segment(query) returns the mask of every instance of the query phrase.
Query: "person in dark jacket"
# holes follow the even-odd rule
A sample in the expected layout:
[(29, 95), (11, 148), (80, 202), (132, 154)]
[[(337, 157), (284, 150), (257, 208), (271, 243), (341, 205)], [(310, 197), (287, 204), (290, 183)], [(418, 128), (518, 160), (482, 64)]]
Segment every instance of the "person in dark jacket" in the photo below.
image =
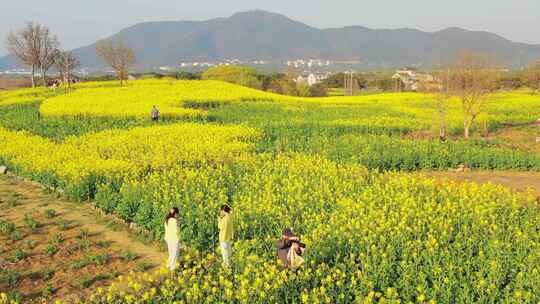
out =
[(159, 111), (155, 105), (152, 107), (151, 116), (152, 121), (157, 122), (159, 119)]

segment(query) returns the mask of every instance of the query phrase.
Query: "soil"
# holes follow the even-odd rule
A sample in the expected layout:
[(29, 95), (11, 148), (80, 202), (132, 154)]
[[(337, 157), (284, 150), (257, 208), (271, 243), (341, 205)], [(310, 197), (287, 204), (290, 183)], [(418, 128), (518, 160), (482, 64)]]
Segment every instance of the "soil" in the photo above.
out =
[(491, 183), (501, 185), (520, 192), (532, 191), (535, 196), (540, 197), (540, 173), (536, 172), (521, 172), (499, 171), (473, 171), (463, 172), (441, 171), (439, 172), (420, 172), (425, 176), (451, 180), (459, 182), (466, 182), (464, 181), (475, 182), (480, 184)]
[[(89, 203), (76, 203), (60, 200), (50, 194), (46, 194), (39, 185), (18, 180), (12, 177), (0, 176), (0, 222), (10, 222), (15, 224), (19, 237), (0, 233), (0, 269), (18, 275), (20, 279), (8, 283), (6, 273), (0, 272), (0, 292), (15, 292), (20, 295), (24, 303), (47, 303), (59, 299), (71, 301), (101, 286), (107, 285), (120, 275), (133, 271), (145, 271), (158, 266), (167, 258), (160, 244), (139, 241), (137, 236), (124, 225), (105, 217), (91, 208)], [(34, 230), (28, 226), (29, 217), (39, 224)], [(20, 259), (14, 258), (23, 251), (27, 257)], [(49, 279), (44, 273), (49, 270), (53, 272)], [(56, 246), (57, 251), (49, 249)]]

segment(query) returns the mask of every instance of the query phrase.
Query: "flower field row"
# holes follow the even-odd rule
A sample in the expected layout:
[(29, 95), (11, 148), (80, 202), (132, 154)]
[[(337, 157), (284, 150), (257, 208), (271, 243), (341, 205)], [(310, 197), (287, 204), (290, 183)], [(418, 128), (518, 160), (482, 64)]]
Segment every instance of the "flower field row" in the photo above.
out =
[(161, 81), (151, 80), (133, 82), (129, 87), (98, 87), (82, 88), (70, 93), (59, 96), (46, 100), (41, 107), (42, 114), (46, 116), (98, 116), (121, 117), (129, 116), (144, 117), (148, 116), (153, 105), (157, 105), (163, 117), (178, 116), (204, 116), (206, 112), (202, 110), (182, 107), (185, 103), (226, 103), (247, 100), (271, 100), (275, 98), (290, 99), (286, 97), (262, 92), (226, 83), (214, 81), (181, 81), (165, 80)]
[[(41, 107), (41, 113), (47, 116), (99, 116), (122, 117), (147, 117), (153, 104), (157, 105), (163, 116), (184, 117), (205, 117), (207, 113), (203, 109), (219, 105), (235, 104), (242, 101), (275, 102), (299, 108), (310, 106), (311, 111), (324, 111), (328, 108), (343, 107), (356, 114), (354, 118), (369, 116), (369, 120), (384, 122), (385, 119), (402, 119), (401, 125), (405, 124), (411, 130), (421, 129), (429, 130), (437, 127), (439, 123), (435, 107), (435, 97), (429, 94), (409, 93), (393, 93), (346, 97), (310, 98), (291, 97), (259, 91), (231, 84), (215, 81), (180, 81), (166, 79), (133, 81), (126, 87), (113, 87), (114, 83), (83, 83), (77, 85), (78, 89), (74, 92), (57, 96), (46, 100)], [(478, 119), (476, 129), (491, 131), (504, 124), (517, 124), (531, 122), (540, 116), (540, 98), (524, 91), (493, 94), (487, 99), (484, 113)], [(462, 131), (462, 119), (461, 106), (458, 100), (453, 99), (448, 102), (446, 119), (451, 133), (456, 134)], [(332, 122), (351, 125), (352, 121), (333, 116)], [(363, 120), (356, 123), (363, 125)]]
[[(118, 185), (101, 185), (96, 203), (161, 235), (163, 213), (172, 206), (180, 207), (183, 242), (192, 249), (183, 251), (179, 269), (173, 275), (164, 270), (119, 278), (118, 282), (106, 289), (100, 289), (83, 301), (87, 303), (353, 303), (401, 303), (406, 302), (429, 303), (478, 302), (535, 303), (540, 299), (540, 216), (532, 197), (526, 198), (502, 187), (486, 185), (443, 183), (406, 174), (369, 172), (361, 166), (338, 164), (320, 157), (299, 154), (275, 156), (242, 154), (233, 161), (193, 167), (179, 165), (166, 172), (155, 172), (140, 179), (133, 177)], [(282, 270), (275, 258), (273, 244), (283, 226), (292, 226), (307, 245), (305, 256), (307, 262), (298, 273)], [(227, 202), (233, 206), (237, 223), (232, 272), (222, 268), (217, 253), (217, 228), (214, 219), (219, 206)]]
[(254, 129), (236, 126), (222, 126), (191, 124), (187, 123), (168, 126), (160, 126), (127, 130), (110, 130), (78, 137), (68, 137), (64, 142), (59, 144), (44, 138), (23, 132), (15, 132), (0, 128), (0, 141), (10, 144), (0, 146), (0, 162), (9, 164), (18, 173), (41, 182), (49, 186), (63, 188), (67, 197), (79, 200), (94, 197), (96, 184), (100, 181), (115, 179), (126, 175), (133, 176), (143, 175), (149, 172), (164, 170), (177, 164), (194, 164), (226, 160), (238, 154), (251, 149), (251, 141), (257, 138), (258, 134)]
[[(370, 173), (361, 166), (337, 164), (322, 158), (303, 155), (259, 156), (244, 155), (235, 162), (193, 169), (177, 167), (168, 173), (152, 174), (142, 181), (126, 181), (116, 193), (116, 212), (136, 211), (133, 217), (157, 232), (162, 226), (162, 214), (171, 206), (180, 206), (183, 242), (195, 250), (184, 251), (180, 262), (181, 268), (172, 275), (165, 270), (122, 278), (108, 290), (99, 290), (85, 301), (89, 303), (336, 303), (412, 302), (425, 303), (481, 302), (536, 303), (540, 298), (540, 293), (536, 287), (540, 284), (540, 215), (531, 197), (527, 199), (502, 187), (485, 185), (442, 183), (405, 174), (386, 174)], [(217, 228), (215, 222), (207, 219), (215, 217), (219, 204), (229, 202), (236, 212), (238, 236), (235, 242), (232, 272), (225, 270), (215, 254)], [(281, 269), (274, 255), (273, 241), (279, 236), (280, 228), (291, 225), (308, 247), (305, 257), (307, 262), (299, 272), (289, 272)]]
[(44, 98), (55, 95), (56, 93), (46, 88), (29, 88), (27, 89), (22, 89), (6, 91), (4, 92), (0, 91), (0, 106), (3, 106), (15, 104), (19, 104), (32, 103)]

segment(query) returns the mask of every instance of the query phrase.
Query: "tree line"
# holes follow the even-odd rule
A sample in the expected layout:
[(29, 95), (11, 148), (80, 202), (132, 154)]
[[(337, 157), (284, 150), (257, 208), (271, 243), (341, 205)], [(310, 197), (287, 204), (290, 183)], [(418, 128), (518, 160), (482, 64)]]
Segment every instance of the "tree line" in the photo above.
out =
[(41, 77), (43, 86), (47, 86), (47, 73), (53, 66), (58, 71), (63, 82), (71, 83), (71, 80), (74, 69), (79, 65), (79, 61), (71, 52), (60, 49), (60, 44), (56, 35), (52, 34), (49, 28), (38, 23), (34, 22), (28, 22), (26, 26), (18, 31), (14, 31), (10, 32), (6, 40), (6, 47), (9, 53), (17, 59), (19, 63), (30, 68), (30, 75), (32, 87), (36, 87), (35, 73), (39, 70)]
[[(22, 65), (30, 68), (31, 87), (36, 87), (37, 83), (35, 77), (36, 72), (39, 71), (43, 86), (47, 86), (47, 73), (51, 68), (55, 68), (59, 75), (60, 82), (71, 85), (74, 75), (75, 69), (80, 65), (80, 61), (72, 52), (61, 49), (59, 40), (57, 36), (53, 34), (49, 28), (36, 22), (28, 22), (25, 27), (17, 31), (11, 31), (8, 35), (5, 43), (7, 51)], [(96, 53), (108, 65), (113, 68), (121, 85), (128, 77), (128, 69), (135, 61), (135, 54), (133, 50), (125, 45), (121, 39), (109, 39), (98, 42), (96, 46)]]

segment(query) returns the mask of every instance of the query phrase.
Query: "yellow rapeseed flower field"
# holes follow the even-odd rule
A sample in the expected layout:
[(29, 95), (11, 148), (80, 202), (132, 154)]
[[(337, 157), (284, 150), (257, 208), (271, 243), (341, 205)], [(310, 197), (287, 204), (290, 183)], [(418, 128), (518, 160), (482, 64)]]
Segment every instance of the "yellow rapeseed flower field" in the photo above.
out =
[[(429, 131), (435, 124), (434, 96), (416, 93), (393, 93), (351, 97), (301, 98), (272, 94), (215, 81), (180, 81), (168, 79), (129, 82), (123, 89), (112, 82), (81, 83), (69, 92), (26, 90), (0, 93), (0, 138), (0, 163), (14, 172), (60, 190), (70, 199), (87, 200), (101, 209), (147, 230), (158, 240), (163, 236), (163, 217), (170, 207), (180, 208), (184, 249), (174, 274), (165, 269), (119, 277), (113, 285), (95, 290), (80, 303), (477, 303), (540, 303), (540, 213), (534, 197), (498, 186), (442, 182), (407, 173), (370, 171), (365, 166), (383, 169), (446, 168), (464, 160), (480, 166), (527, 169), (540, 169), (540, 158), (470, 143), (442, 143), (426, 140), (406, 140), (401, 137), (412, 132)], [(540, 112), (540, 98), (523, 91), (492, 94), (480, 122), (494, 128), (504, 124), (531, 123)], [(307, 246), (304, 265), (297, 271), (284, 270), (277, 260), (274, 244), (284, 227), (291, 227)], [(222, 203), (232, 205), (235, 221), (232, 269), (222, 268), (219, 254), (217, 213)], [(198, 118), (200, 123), (173, 122), (138, 125), (125, 117), (149, 117), (152, 105), (157, 105), (164, 117)], [(60, 139), (35, 135), (42, 126), (52, 129), (81, 127), (81, 132)], [(460, 104), (454, 99), (449, 103), (447, 119), (451, 128), (460, 129)], [(17, 303), (8, 294), (0, 292), (0, 304)], [(111, 128), (98, 131), (88, 124), (111, 123)]]

